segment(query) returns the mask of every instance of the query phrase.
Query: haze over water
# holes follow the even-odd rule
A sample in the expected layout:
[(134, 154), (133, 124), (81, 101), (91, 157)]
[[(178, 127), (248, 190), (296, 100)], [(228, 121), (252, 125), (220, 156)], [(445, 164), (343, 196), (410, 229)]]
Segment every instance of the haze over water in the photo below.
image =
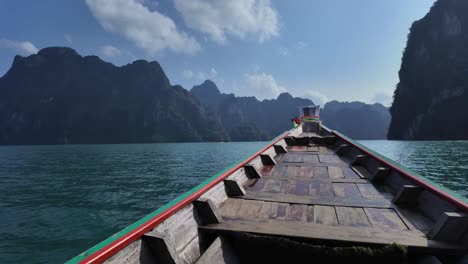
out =
[[(0, 147), (0, 256), (0, 263), (61, 263), (73, 257), (166, 203), (178, 195), (188, 190), (227, 166), (248, 156), (263, 146), (264, 142), (248, 143), (191, 143), (167, 144), (98, 145), (30, 146)], [(468, 141), (419, 142), (387, 141), (360, 141), (365, 145), (442, 185), (468, 197)]]

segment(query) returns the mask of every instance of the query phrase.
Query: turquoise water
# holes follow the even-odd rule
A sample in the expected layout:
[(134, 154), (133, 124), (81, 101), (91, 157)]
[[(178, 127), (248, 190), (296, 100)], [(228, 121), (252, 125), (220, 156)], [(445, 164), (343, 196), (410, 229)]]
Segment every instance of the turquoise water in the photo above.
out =
[(468, 199), (468, 141), (414, 141), (410, 142), (406, 141), (373, 141), (359, 141), (364, 145), (403, 165), (413, 171), (449, 189)]
[[(192, 143), (170, 144), (93, 145), (37, 146), (0, 147), (0, 263), (61, 263), (78, 254), (166, 203), (178, 195), (188, 190), (216, 172), (261, 148), (266, 143)], [(468, 142), (409, 142), (387, 141), (360, 141), (364, 144), (441, 184), (454, 190), (468, 197)]]

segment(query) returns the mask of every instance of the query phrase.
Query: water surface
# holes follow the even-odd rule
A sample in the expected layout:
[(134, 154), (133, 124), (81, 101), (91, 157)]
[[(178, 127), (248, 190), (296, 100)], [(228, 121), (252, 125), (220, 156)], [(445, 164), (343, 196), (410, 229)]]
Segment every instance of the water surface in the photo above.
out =
[[(22, 146), (0, 147), (0, 238), (0, 263), (61, 263), (80, 253), (161, 206), (237, 160), (245, 158), (267, 143), (255, 142), (253, 143), (191, 143), (169, 144), (92, 145), (38, 146)], [(413, 170), (463, 195), (468, 197), (468, 142), (411, 142), (389, 141), (360, 141), (365, 145), (391, 158)]]

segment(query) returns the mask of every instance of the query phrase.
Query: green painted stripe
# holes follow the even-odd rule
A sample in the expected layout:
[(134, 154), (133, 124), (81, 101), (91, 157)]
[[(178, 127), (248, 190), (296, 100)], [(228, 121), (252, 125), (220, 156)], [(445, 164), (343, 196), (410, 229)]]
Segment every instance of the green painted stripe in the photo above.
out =
[[(160, 208), (135, 222), (122, 230), (111, 236), (99, 243), (82, 253), (70, 260), (65, 263), (68, 264), (77, 264), (84, 259), (100, 250), (114, 241), (127, 234), (133, 230), (137, 228), (146, 222), (157, 216), (171, 207), (177, 204), (189, 196), (193, 193), (199, 190), (223, 174), (232, 168), (240, 164), (255, 154), (258, 150), (243, 158), (239, 160), (233, 164), (215, 174), (215, 175), (205, 180), (201, 183), (190, 190), (177, 197)], [(275, 138), (267, 144), (264, 147), (269, 145), (283, 135), (283, 134)]]
[(435, 182), (419, 174), (400, 164), (395, 161), (390, 159), (371, 149), (348, 137), (337, 131), (334, 131), (337, 133), (342, 137), (350, 141), (368, 151), (397, 167), (424, 181), (428, 184), (433, 186), (449, 194), (466, 203), (468, 203), (468, 199), (462, 196), (454, 191)]

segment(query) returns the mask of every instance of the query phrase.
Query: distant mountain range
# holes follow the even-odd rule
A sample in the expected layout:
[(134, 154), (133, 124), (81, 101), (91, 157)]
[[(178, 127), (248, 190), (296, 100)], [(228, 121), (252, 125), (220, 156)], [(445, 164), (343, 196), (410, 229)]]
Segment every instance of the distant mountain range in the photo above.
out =
[(468, 4), (467, 0), (438, 0), (434, 4), (429, 13), (422, 19), (413, 23), (408, 37), (407, 46), (404, 52), (399, 76), (400, 80), (394, 95), (394, 101), (391, 109), (392, 119), (388, 135), (389, 139), (422, 140), (461, 139), (468, 139)]
[[(222, 94), (219, 90), (214, 82), (208, 80), (199, 86), (194, 86), (190, 92), (211, 110), (215, 111), (220, 118), (223, 125), (231, 136), (233, 140), (245, 140), (251, 137), (250, 134), (254, 134), (258, 135), (259, 139), (269, 139), (283, 132), (291, 127), (290, 119), (297, 116), (301, 106), (314, 105), (311, 100), (294, 97), (287, 93), (280, 94), (277, 99), (259, 101), (254, 97), (237, 97), (232, 94)], [(328, 127), (339, 131), (355, 139), (385, 139), (390, 119), (390, 114), (387, 108), (380, 104), (375, 104), (371, 105), (360, 102), (343, 102), (334, 101), (326, 103), (320, 114), (324, 124)], [(244, 133), (237, 133), (240, 131)]]
[[(311, 100), (293, 97), (287, 93), (283, 93), (276, 99), (259, 101), (254, 97), (237, 97), (232, 94), (221, 94), (215, 83), (209, 80), (200, 85), (193, 87), (190, 92), (178, 85), (171, 85), (159, 63), (140, 60), (121, 67), (117, 67), (94, 56), (81, 56), (72, 49), (63, 47), (44, 48), (36, 54), (26, 57), (16, 56), (10, 69), (0, 80), (0, 144), (52, 144), (168, 142), (203, 141), (231, 141), (268, 140), (291, 127), (290, 119), (298, 115), (299, 106), (314, 104)], [(379, 104), (369, 105), (360, 102), (342, 103), (334, 101), (326, 104), (322, 112), (322, 118), (325, 124), (357, 139), (384, 139), (389, 121), (388, 109)]]

